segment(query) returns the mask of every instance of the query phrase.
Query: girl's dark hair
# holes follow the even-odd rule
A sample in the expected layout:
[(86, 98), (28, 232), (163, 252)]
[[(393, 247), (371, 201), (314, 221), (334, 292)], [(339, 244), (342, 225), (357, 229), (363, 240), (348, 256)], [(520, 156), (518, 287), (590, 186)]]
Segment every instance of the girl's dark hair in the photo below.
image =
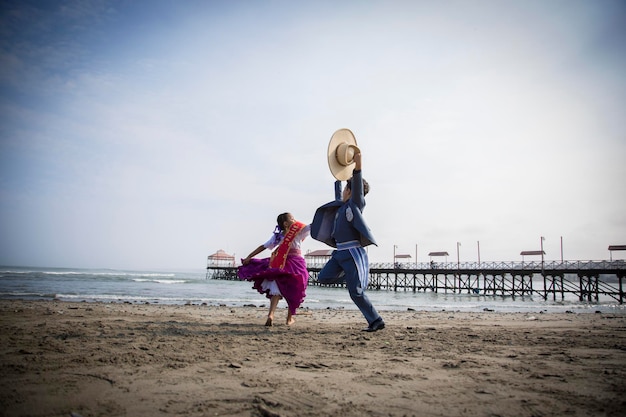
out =
[(283, 223), (287, 220), (290, 213), (286, 212), (281, 214), (277, 217), (277, 225), (280, 230), (283, 230)]
[[(363, 188), (364, 196), (368, 194), (369, 190), (369, 186), (368, 182), (364, 179), (362, 179), (363, 184)], [(351, 186), (353, 178), (349, 178), (351, 179), (347, 180), (347, 188), (350, 190), (352, 190), (352, 186)]]
[(286, 231), (284, 230), (283, 229), (283, 224), (287, 219), (290, 213), (286, 212), (281, 214), (277, 217), (277, 226), (275, 227), (274, 234), (274, 240), (277, 244), (283, 238)]

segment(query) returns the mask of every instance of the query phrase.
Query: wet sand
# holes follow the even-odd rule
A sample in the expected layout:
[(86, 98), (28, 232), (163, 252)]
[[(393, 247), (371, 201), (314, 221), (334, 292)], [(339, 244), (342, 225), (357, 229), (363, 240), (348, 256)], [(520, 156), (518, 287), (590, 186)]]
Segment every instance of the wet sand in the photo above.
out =
[(381, 312), (388, 326), (375, 334), (361, 331), (366, 324), (357, 310), (300, 310), (294, 325), (285, 326), (286, 309), (280, 308), (273, 327), (264, 327), (267, 307), (170, 306), (135, 304), (72, 303), (53, 301), (5, 301), (0, 301), (0, 351), (1, 355), (0, 416), (121, 416), (595, 416), (626, 416), (626, 316), (617, 314), (539, 314), (484, 312), (478, 313), (406, 311)]

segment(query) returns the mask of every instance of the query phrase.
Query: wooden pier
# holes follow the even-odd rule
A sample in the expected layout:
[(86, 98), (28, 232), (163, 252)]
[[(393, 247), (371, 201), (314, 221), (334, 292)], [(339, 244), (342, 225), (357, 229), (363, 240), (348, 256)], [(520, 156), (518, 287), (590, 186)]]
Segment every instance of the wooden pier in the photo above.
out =
[[(563, 300), (569, 293), (581, 301), (598, 302), (601, 298), (612, 300), (622, 304), (626, 301), (626, 292), (624, 288), (626, 273), (626, 261), (614, 261), (521, 262), (446, 263), (430, 264), (432, 263), (371, 264), (368, 290), (404, 291), (409, 292), (461, 293), (509, 297), (538, 295), (544, 299)], [(207, 278), (237, 280), (236, 267), (207, 264)], [(320, 285), (316, 278), (324, 264), (308, 264), (309, 276), (309, 285)], [(335, 286), (346, 286), (342, 284)]]

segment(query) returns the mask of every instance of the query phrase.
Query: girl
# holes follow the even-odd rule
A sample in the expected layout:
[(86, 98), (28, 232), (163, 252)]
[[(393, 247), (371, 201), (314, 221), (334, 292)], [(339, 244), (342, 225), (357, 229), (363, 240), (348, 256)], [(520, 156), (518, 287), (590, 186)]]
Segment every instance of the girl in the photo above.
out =
[[(301, 252), (301, 242), (310, 234), (310, 226), (296, 221), (291, 213), (283, 213), (278, 216), (275, 231), (271, 238), (251, 252), (246, 258), (241, 260), (243, 265), (238, 268), (238, 278), (254, 282), (253, 288), (270, 298), (270, 306), (266, 326), (273, 326), (274, 314), (280, 299), (285, 298), (288, 305), (287, 326), (295, 322), (293, 315), (304, 300), (309, 277), (305, 261)], [(270, 258), (253, 259), (257, 255), (266, 249), (274, 250)]]

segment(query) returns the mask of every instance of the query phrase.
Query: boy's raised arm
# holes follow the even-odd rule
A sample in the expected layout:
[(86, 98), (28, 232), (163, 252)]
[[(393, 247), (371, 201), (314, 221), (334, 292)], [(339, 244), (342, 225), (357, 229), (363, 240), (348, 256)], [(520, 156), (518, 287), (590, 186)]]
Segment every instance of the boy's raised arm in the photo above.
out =
[(335, 180), (335, 200), (341, 200), (342, 198), (342, 188), (341, 181), (337, 180), (336, 182)]

